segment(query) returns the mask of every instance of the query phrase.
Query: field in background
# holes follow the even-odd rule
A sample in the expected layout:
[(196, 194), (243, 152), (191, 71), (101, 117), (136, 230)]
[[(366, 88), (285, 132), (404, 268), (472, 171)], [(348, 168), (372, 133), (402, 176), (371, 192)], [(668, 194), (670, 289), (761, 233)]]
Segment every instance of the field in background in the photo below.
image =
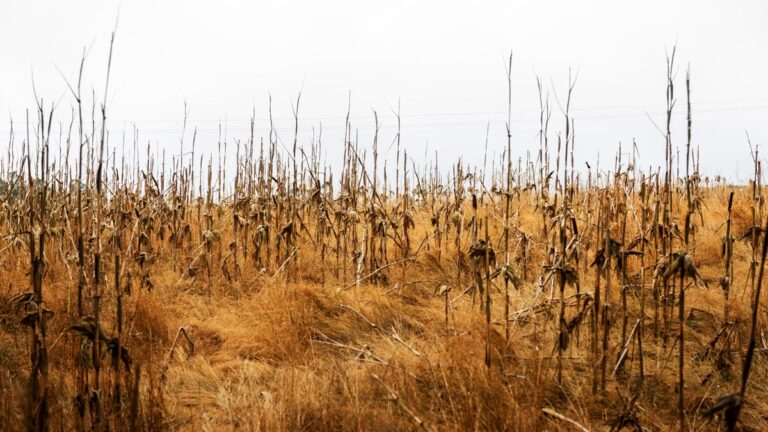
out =
[[(550, 132), (550, 104), (542, 98), (540, 149), (535, 159), (512, 161), (509, 141), (501, 158), (477, 170), (457, 161), (444, 173), (433, 163), (419, 170), (396, 139), (395, 169), (386, 169), (378, 156), (379, 142), (359, 143), (348, 125), (341, 171), (327, 170), (320, 141), (304, 146), (297, 135), (288, 150), (270, 135), (237, 142), (236, 172), (225, 173), (219, 159), (195, 153), (195, 143), (180, 143), (179, 154), (191, 157), (156, 160), (148, 147), (145, 166), (126, 166), (103, 130), (108, 107), (84, 121), (80, 102), (68, 137), (50, 136), (54, 112), (41, 105), (26, 123), (19, 155), (12, 140), (3, 159), (0, 193), (0, 429), (5, 430), (693, 430), (767, 429), (765, 308), (759, 303), (766, 252), (761, 164), (755, 150), (754, 180), (747, 186), (733, 186), (699, 175), (699, 153), (687, 139), (683, 161), (676, 158), (667, 122), (665, 166), (648, 173), (619, 151), (609, 171), (575, 170), (569, 90), (560, 133)], [(669, 61), (668, 120), (675, 104), (672, 56)], [(81, 102), (79, 82), (70, 89)], [(58, 138), (63, 154), (50, 150)]]

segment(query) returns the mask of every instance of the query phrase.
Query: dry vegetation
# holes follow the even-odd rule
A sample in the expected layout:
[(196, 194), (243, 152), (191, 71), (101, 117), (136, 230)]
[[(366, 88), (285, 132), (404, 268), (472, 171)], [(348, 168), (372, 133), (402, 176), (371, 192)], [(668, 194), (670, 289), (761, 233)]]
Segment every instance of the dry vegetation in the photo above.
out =
[[(540, 149), (535, 159), (512, 161), (510, 139), (500, 160), (475, 170), (458, 160), (446, 174), (435, 165), (419, 171), (397, 139), (395, 174), (378, 160), (378, 133), (371, 147), (356, 141), (353, 127), (347, 122), (343, 169), (332, 174), (321, 158), (322, 142), (313, 140), (306, 153), (296, 132), (290, 149), (282, 152), (273, 129), (265, 140), (237, 141), (237, 171), (226, 174), (220, 157), (201, 156), (181, 140), (180, 158), (156, 160), (148, 146), (145, 166), (125, 166), (126, 146), (110, 145), (104, 125), (108, 107), (90, 110), (82, 104), (79, 81), (70, 86), (75, 102), (69, 134), (51, 135), (54, 112), (41, 102), (26, 121), (25, 136), (12, 135), (2, 166), (0, 237), (0, 429), (5, 430), (665, 430), (767, 430), (765, 310), (759, 303), (766, 249), (760, 162), (755, 150), (755, 180), (744, 188), (699, 176), (697, 151), (690, 144), (690, 107), (684, 160), (675, 159), (670, 128), (674, 101), (674, 54), (669, 60), (665, 166), (647, 172), (618, 155), (609, 170), (575, 171), (569, 86), (561, 133), (552, 134), (549, 102), (542, 93)], [(14, 154), (14, 140), (21, 140), (22, 154)], [(127, 153), (142, 151), (135, 139)], [(58, 138), (59, 157), (51, 150)], [(298, 99), (294, 113), (298, 130)]]

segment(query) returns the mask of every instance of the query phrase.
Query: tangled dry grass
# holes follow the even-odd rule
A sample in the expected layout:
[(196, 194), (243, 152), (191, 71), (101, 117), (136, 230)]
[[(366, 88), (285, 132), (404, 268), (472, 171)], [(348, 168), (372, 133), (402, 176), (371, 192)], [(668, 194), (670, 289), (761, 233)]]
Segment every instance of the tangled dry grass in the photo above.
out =
[[(547, 262), (548, 241), (543, 238), (535, 199), (523, 196), (520, 200), (516, 241), (527, 237), (529, 274), (509, 295), (509, 339), (505, 338), (504, 289), (500, 277), (493, 280), (490, 329), (466, 290), (474, 286), (468, 263), (459, 284), (455, 248), (427, 241), (407, 262), (381, 270), (382, 278), (375, 285), (370, 278), (356, 285), (350, 264), (346, 283), (331, 277), (316, 281), (325, 260), (310, 248), (301, 248), (290, 277), (275, 260), (265, 272), (250, 254), (244, 256), (237, 284), (215, 265), (209, 282), (202, 269), (190, 278), (187, 263), (194, 259), (196, 236), (177, 251), (176, 264), (171, 261), (171, 238), (154, 240), (150, 290), (138, 277), (121, 277), (125, 289), (123, 342), (142, 371), (139, 429), (226, 430), (405, 430), (419, 427), (432, 430), (572, 430), (573, 425), (545, 412), (554, 412), (593, 430), (607, 429), (627, 414), (652, 431), (675, 427), (677, 371), (675, 364), (677, 321), (668, 320), (668, 342), (663, 342), (663, 323), (654, 328), (650, 274), (644, 287), (628, 287), (626, 312), (621, 310), (619, 288), (613, 287), (606, 381), (596, 394), (592, 392), (594, 364), (590, 331), (594, 318), (586, 300), (580, 304), (570, 284), (566, 289), (565, 314), (570, 340), (563, 349), (560, 384), (556, 374), (559, 298), (536, 263)], [(723, 325), (724, 294), (717, 282), (722, 274), (721, 239), (727, 214), (724, 206), (730, 187), (702, 189), (705, 218), (696, 236), (695, 263), (708, 286), (689, 284), (686, 297), (686, 418), (691, 430), (708, 430), (717, 426), (700, 415), (722, 394), (728, 394), (739, 377), (749, 313), (751, 246), (747, 240), (733, 242), (734, 274), (728, 326)], [(75, 300), (76, 281), (61, 254), (52, 247), (44, 271), (46, 307), (55, 313), (48, 320), (50, 422), (66, 430), (77, 426), (74, 401), (78, 394), (80, 337), (67, 330), (78, 322)], [(21, 426), (28, 406), (29, 336), (13, 299), (29, 289), (24, 246), (11, 246), (3, 254), (2, 367), (3, 427), (12, 430)], [(643, 342), (644, 377), (640, 377), (638, 345), (632, 337), (620, 369), (614, 370), (625, 346), (620, 329), (625, 312), (631, 325), (639, 318), (641, 289), (647, 289), (646, 330)], [(765, 426), (762, 383), (767, 369), (759, 354), (749, 387), (753, 396), (742, 414), (742, 421), (756, 431)], [(740, 233), (750, 228), (751, 191), (738, 188), (734, 200), (733, 232)], [(594, 295), (595, 271), (589, 265), (595, 253), (585, 246), (577, 271), (583, 299)], [(108, 292), (100, 305), (106, 339), (115, 334), (116, 299)], [(231, 206), (221, 206), (221, 218), (214, 218), (223, 239), (231, 238)], [(414, 210), (414, 232), (431, 232), (431, 212)], [(501, 222), (489, 218), (491, 239), (501, 239)], [(212, 249), (213, 262), (227, 250), (220, 240)], [(640, 267), (630, 262), (627, 280), (636, 280)], [(725, 352), (723, 329), (728, 331), (730, 351)], [(490, 344), (490, 368), (485, 365), (486, 344)], [(130, 389), (130, 369), (120, 378)], [(190, 339), (176, 335), (182, 327)], [(113, 370), (104, 382), (115, 382)], [(111, 412), (117, 419), (131, 414)], [(201, 232), (192, 219), (192, 233)], [(483, 207), (493, 209), (488, 196)], [(447, 294), (449, 310), (447, 323), (445, 312)], [(140, 267), (135, 256), (131, 267)]]

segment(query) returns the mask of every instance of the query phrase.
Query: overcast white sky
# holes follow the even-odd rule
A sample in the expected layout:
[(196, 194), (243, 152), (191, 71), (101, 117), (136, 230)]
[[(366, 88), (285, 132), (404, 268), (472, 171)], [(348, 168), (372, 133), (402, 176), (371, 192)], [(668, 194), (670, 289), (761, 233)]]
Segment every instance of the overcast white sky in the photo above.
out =
[[(352, 95), (353, 127), (359, 127), (361, 140), (369, 141), (374, 109), (382, 116), (382, 146), (386, 148), (394, 135), (392, 109), (401, 99), (404, 144), (421, 159), (426, 145), (446, 164), (463, 154), (468, 161), (479, 161), (487, 123), (491, 122), (490, 149), (499, 153), (505, 142), (506, 97), (505, 56), (513, 49), (513, 145), (516, 156), (537, 148), (538, 100), (534, 78), (539, 75), (550, 92), (564, 98), (569, 66), (579, 73), (572, 104), (576, 127), (577, 163), (611, 160), (619, 142), (629, 143), (636, 137), (643, 165), (658, 164), (663, 156), (663, 140), (645, 113), (662, 123), (665, 91), (665, 51), (678, 42), (678, 114), (672, 141), (684, 146), (684, 71), (691, 64), (694, 110), (694, 144), (701, 145), (704, 172), (734, 177), (739, 166), (741, 179), (749, 175), (749, 152), (744, 133), (748, 129), (754, 143), (768, 145), (768, 2), (762, 1), (462, 1), (257, 1), (47, 1), (2, 1), (0, 14), (0, 146), (6, 147), (9, 116), (21, 123), (25, 109), (34, 106), (32, 71), (39, 96), (58, 101), (58, 119), (67, 125), (73, 101), (56, 67), (74, 81), (83, 47), (91, 47), (83, 87), (102, 100), (109, 36), (120, 10), (108, 104), (109, 126), (115, 134), (133, 121), (141, 131), (141, 141), (177, 149), (185, 99), (190, 107), (189, 122), (200, 129), (200, 147), (214, 152), (218, 122), (226, 118), (230, 137), (246, 138), (250, 112), (255, 106), (258, 136), (265, 136), (269, 92), (284, 141), (291, 141), (291, 102), (302, 88), (300, 141), (307, 142), (322, 121), (328, 158), (338, 158), (349, 90)], [(553, 130), (562, 128), (562, 115), (553, 111)]]

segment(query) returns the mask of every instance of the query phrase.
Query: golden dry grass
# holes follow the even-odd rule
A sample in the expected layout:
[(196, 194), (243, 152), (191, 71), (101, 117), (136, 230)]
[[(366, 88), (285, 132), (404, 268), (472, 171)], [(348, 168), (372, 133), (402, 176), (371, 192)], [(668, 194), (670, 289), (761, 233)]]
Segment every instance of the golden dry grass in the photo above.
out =
[[(504, 336), (502, 288), (493, 291), (492, 328), (488, 337), (483, 313), (460, 291), (472, 284), (468, 274), (457, 287), (453, 231), (448, 231), (441, 252), (432, 240), (416, 253), (414, 261), (385, 269), (386, 282), (374, 285), (368, 279), (356, 288), (351, 267), (346, 270), (346, 282), (317, 277), (324, 260), (302, 237), (297, 266), (263, 272), (251, 261), (242, 260), (240, 281), (231, 283), (214, 267), (212, 292), (203, 271), (180, 279), (182, 269), (193, 259), (196, 234), (186, 250), (179, 250), (174, 270), (169, 240), (159, 241), (152, 269), (153, 290), (135, 287), (126, 299), (126, 344), (143, 371), (141, 422), (143, 429), (292, 431), (299, 430), (574, 430), (569, 422), (542, 413), (550, 409), (592, 430), (609, 430), (624, 410), (624, 400), (637, 393), (637, 419), (647, 430), (667, 430), (677, 427), (676, 319), (671, 319), (667, 344), (653, 334), (652, 299), (649, 292), (644, 343), (645, 378), (640, 384), (637, 344), (632, 344), (624, 368), (613, 377), (611, 373), (620, 352), (618, 282), (614, 279), (612, 328), (607, 355), (608, 375), (605, 394), (592, 395), (592, 371), (596, 361), (591, 354), (589, 318), (575, 330), (564, 356), (562, 385), (556, 382), (557, 305), (550, 301), (549, 284), (540, 293), (536, 288), (548, 241), (541, 236), (541, 213), (525, 194), (513, 205), (520, 210), (515, 226), (532, 237), (529, 275), (520, 290), (511, 289), (510, 310), (519, 317), (510, 327), (509, 342)], [(689, 430), (716, 430), (723, 427), (721, 420), (707, 421), (700, 415), (717, 397), (737, 390), (750, 310), (747, 270), (752, 256), (750, 246), (742, 241), (735, 242), (731, 319), (738, 323), (730, 365), (720, 366), (701, 354), (722, 324), (723, 296), (717, 282), (724, 268), (720, 252), (728, 188), (703, 189), (703, 225), (699, 224), (692, 253), (710, 288), (691, 286), (687, 291), (685, 394)], [(9, 300), (29, 288), (25, 248), (9, 249), (2, 255), (0, 282), (0, 384), (2, 429), (21, 429), (29, 362), (29, 338)], [(66, 330), (74, 321), (73, 291), (75, 284), (61, 257), (51, 248), (44, 281), (46, 305), (56, 313), (49, 323), (51, 422), (62, 430), (73, 429), (77, 338)], [(741, 422), (743, 430), (768, 430), (767, 369), (763, 350), (756, 359)], [(736, 190), (733, 231), (738, 235), (751, 224), (751, 197), (747, 190)], [(584, 250), (578, 267), (581, 291), (592, 291), (595, 283), (594, 246)], [(414, 244), (430, 234), (430, 213), (423, 209), (415, 211)], [(478, 214), (489, 212), (491, 239), (499, 245), (502, 222), (485, 202)], [(115, 302), (105, 295), (102, 313), (107, 334), (112, 334)], [(449, 285), (454, 302), (446, 326), (443, 297), (434, 295), (441, 284)], [(639, 289), (629, 294), (630, 329), (639, 314)], [(171, 345), (183, 325), (194, 343), (193, 353), (182, 338), (168, 356)], [(222, 224), (222, 239), (231, 238), (231, 226), (224, 224), (229, 207), (216, 222)], [(485, 340), (491, 346), (491, 368), (485, 367)], [(566, 310), (568, 320), (577, 314), (575, 304)], [(190, 215), (193, 234), (200, 228)], [(534, 305), (543, 305), (533, 313), (526, 313)]]

